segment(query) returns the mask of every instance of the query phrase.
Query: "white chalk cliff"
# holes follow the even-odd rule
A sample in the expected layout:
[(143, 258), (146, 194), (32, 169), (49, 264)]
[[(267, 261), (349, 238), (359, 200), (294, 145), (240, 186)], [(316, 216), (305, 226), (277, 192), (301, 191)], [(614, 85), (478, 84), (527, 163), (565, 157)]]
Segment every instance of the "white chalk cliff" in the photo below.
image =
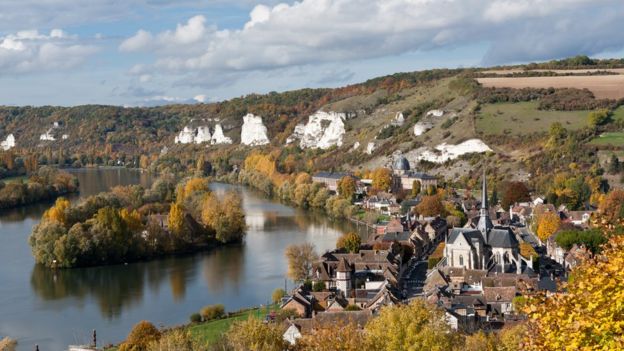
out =
[(263, 124), (262, 117), (251, 114), (248, 114), (243, 117), (244, 124), (243, 122), (241, 133), (241, 143), (245, 145), (254, 146), (264, 145), (270, 143), (267, 133), (267, 127)]
[(401, 126), (404, 124), (405, 120), (404, 116), (402, 112), (397, 112), (394, 119), (392, 120), (391, 124), (395, 126)]
[(421, 160), (437, 163), (443, 163), (449, 160), (455, 159), (462, 155), (472, 153), (482, 153), (493, 150), (480, 139), (470, 139), (456, 145), (443, 143), (436, 146), (434, 151), (427, 147), (418, 148), (409, 152), (408, 159), (413, 162), (417, 162)]
[(193, 142), (195, 134), (195, 130), (194, 130), (187, 126), (185, 126), (183, 130), (175, 137), (175, 143), (188, 144)]
[(293, 134), (287, 140), (287, 144), (295, 140), (300, 139), (300, 148), (317, 148), (326, 149), (335, 146), (342, 146), (342, 139), (345, 133), (345, 129), (344, 120), (347, 116), (342, 113), (319, 111), (309, 116), (308, 123), (304, 125), (297, 125)]
[(9, 134), (5, 139), (4, 141), (0, 142), (0, 148), (1, 148), (5, 151), (9, 150), (14, 147), (16, 146), (15, 138), (13, 134)]
[(435, 117), (442, 117), (444, 115), (444, 111), (442, 110), (431, 110), (426, 113), (427, 118), (428, 117), (432, 116)]
[(194, 140), (195, 144), (200, 144), (206, 142), (210, 142), (211, 140), (211, 135), (210, 130), (208, 126), (202, 126), (197, 128), (197, 132), (195, 136), (194, 135)]
[(224, 135), (221, 124), (216, 124), (215, 127), (211, 140), (211, 144), (215, 145), (218, 144), (232, 144), (232, 139)]
[(369, 142), (367, 145), (366, 152), (367, 154), (371, 155), (376, 148), (376, 147), (374, 142)]
[(51, 129), (47, 130), (45, 134), (41, 134), (40, 136), (40, 140), (45, 141), (52, 141), (56, 140), (52, 133), (53, 131), (52, 127)]

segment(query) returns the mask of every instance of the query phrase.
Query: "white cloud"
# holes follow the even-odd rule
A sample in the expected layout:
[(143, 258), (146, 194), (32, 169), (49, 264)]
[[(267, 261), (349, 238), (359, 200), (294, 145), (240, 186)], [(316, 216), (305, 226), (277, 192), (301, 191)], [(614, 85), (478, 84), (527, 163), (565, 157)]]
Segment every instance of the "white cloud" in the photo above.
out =
[(98, 50), (95, 46), (81, 44), (76, 36), (72, 36), (60, 29), (54, 29), (48, 34), (42, 34), (35, 30), (20, 31), (0, 37), (0, 72), (7, 74), (12, 74), (49, 71), (72, 68), (82, 64), (86, 59)]
[[(591, 54), (624, 47), (624, 37), (612, 34), (624, 31), (624, 3), (620, 0), (606, 0), (599, 2), (591, 0), (320, 0), (304, 0), (290, 4), (281, 4), (271, 7), (260, 4), (252, 9), (248, 22), (240, 29), (228, 30), (206, 27), (204, 16), (195, 16), (185, 24), (179, 24), (176, 29), (155, 34), (141, 31), (121, 44), (120, 49), (126, 51), (144, 50), (153, 52), (155, 61), (152, 65), (142, 65), (140, 72), (155, 71), (163, 73), (182, 74), (190, 72), (229, 72), (262, 70), (316, 63), (339, 62), (399, 55), (404, 53), (454, 47), (484, 42), (489, 43), (490, 49), (483, 59), (488, 63), (534, 60), (556, 57), (573, 53)], [(565, 30), (560, 29), (566, 23), (584, 22), (583, 26), (565, 26)], [(586, 24), (595, 27), (593, 31), (585, 31)]]

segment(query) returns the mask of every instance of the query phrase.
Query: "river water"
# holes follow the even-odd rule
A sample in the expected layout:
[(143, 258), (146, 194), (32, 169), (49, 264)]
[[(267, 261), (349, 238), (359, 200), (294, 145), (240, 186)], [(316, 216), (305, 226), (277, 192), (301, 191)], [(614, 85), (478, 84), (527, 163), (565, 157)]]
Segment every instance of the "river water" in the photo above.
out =
[[(158, 326), (170, 326), (187, 322), (190, 314), (197, 311), (204, 305), (221, 303), (231, 310), (268, 303), (272, 290), (285, 285), (286, 260), (283, 253), (287, 245), (308, 242), (314, 243), (319, 253), (332, 248), (339, 235), (350, 228), (345, 224), (332, 222), (324, 217), (291, 208), (267, 199), (255, 192), (240, 186), (215, 183), (211, 185), (217, 193), (232, 189), (242, 195), (248, 230), (244, 244), (219, 248), (209, 252), (132, 264), (55, 271), (35, 265), (27, 240), (33, 227), (50, 204), (35, 205), (0, 213), (0, 337), (9, 336), (18, 340), (18, 350), (33, 350), (36, 343), (42, 351), (54, 351), (65, 350), (69, 344), (89, 343), (93, 329), (97, 330), (99, 345), (122, 341), (134, 324), (141, 320), (148, 320)], [(126, 169), (74, 170), (80, 181), (81, 193), (73, 197), (72, 201), (107, 190), (116, 185), (141, 184), (148, 187), (152, 179), (146, 174)], [(287, 282), (289, 289), (293, 282)]]

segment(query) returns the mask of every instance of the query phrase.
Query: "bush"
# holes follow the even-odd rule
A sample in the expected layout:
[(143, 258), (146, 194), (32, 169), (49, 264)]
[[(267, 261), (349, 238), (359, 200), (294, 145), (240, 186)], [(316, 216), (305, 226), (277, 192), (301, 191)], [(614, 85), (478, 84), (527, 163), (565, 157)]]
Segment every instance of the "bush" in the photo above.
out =
[(189, 318), (191, 323), (198, 323), (202, 321), (202, 316), (198, 313), (192, 313)]
[(271, 297), (273, 303), (276, 304), (280, 303), (282, 299), (286, 294), (286, 292), (284, 289), (278, 288), (274, 290)]
[(147, 321), (141, 321), (135, 325), (125, 341), (119, 346), (119, 351), (144, 351), (148, 350), (148, 345), (159, 340), (161, 336), (160, 331), (151, 323)]
[(206, 306), (201, 309), (200, 314), (204, 322), (205, 321), (206, 321), (219, 318), (223, 316), (225, 314), (225, 310), (224, 305), (220, 304), (215, 304), (217, 305), (210, 305)]
[(360, 311), (361, 309), (360, 307), (356, 305), (351, 304), (349, 305), (344, 309), (347, 311)]
[(326, 287), (325, 283), (321, 281), (318, 281), (313, 284), (313, 291), (318, 292), (324, 291), (326, 288)]

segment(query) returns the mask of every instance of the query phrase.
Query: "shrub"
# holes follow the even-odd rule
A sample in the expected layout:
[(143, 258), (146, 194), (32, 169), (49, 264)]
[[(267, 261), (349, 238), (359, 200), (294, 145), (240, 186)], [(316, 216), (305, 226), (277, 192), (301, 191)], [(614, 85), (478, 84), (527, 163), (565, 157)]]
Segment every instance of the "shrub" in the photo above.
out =
[(318, 281), (313, 284), (313, 291), (318, 292), (324, 291), (326, 288), (326, 287), (325, 283), (321, 281)]
[(189, 318), (191, 323), (198, 323), (202, 321), (202, 318), (200, 314), (198, 313), (192, 313)]
[(347, 311), (360, 311), (361, 309), (360, 307), (356, 305), (351, 304), (349, 305), (344, 309)]
[(217, 304), (215, 305), (210, 305), (206, 306), (201, 309), (200, 314), (204, 322), (205, 321), (216, 319), (222, 317), (225, 313), (225, 309), (223, 305), (221, 304)]
[(284, 289), (278, 288), (274, 290), (271, 297), (273, 303), (276, 304), (280, 303), (282, 299), (286, 294), (286, 292)]
[(442, 258), (436, 258), (430, 257), (428, 260), (428, 269), (432, 269), (438, 264), (441, 259)]
[(119, 351), (144, 351), (148, 350), (148, 345), (159, 340), (161, 336), (160, 331), (151, 323), (147, 321), (141, 321), (135, 325), (125, 341), (119, 346)]

